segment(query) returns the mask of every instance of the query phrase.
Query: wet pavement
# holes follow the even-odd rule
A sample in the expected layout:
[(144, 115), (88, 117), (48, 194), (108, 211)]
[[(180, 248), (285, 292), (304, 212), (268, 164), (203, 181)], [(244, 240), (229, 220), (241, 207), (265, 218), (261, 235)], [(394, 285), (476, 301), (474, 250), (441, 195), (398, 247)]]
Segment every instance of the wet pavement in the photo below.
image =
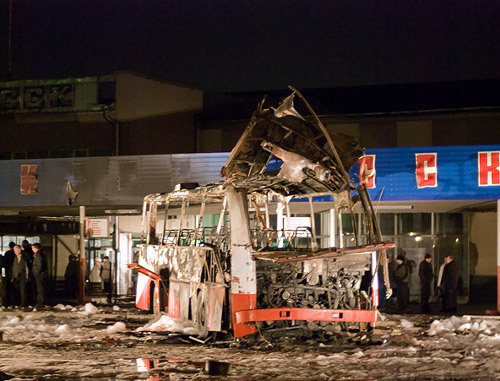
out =
[(265, 380), (271, 379), (288, 380), (372, 380), (376, 379), (401, 380), (491, 380), (500, 378), (500, 319), (477, 317), (473, 318), (418, 315), (385, 315), (371, 334), (350, 332), (330, 335), (302, 334), (294, 330), (281, 334), (264, 332), (252, 340), (226, 341), (219, 338), (210, 338), (205, 345), (198, 344), (198, 339), (184, 335), (159, 332), (138, 331), (152, 316), (138, 313), (134, 308), (114, 311), (110, 308), (101, 308), (96, 314), (88, 314), (79, 310), (73, 312), (54, 310), (40, 312), (0, 311), (0, 328), (4, 333), (0, 348), (0, 379), (31, 380), (51, 379), (60, 380), (101, 379), (183, 380), (200, 379)]

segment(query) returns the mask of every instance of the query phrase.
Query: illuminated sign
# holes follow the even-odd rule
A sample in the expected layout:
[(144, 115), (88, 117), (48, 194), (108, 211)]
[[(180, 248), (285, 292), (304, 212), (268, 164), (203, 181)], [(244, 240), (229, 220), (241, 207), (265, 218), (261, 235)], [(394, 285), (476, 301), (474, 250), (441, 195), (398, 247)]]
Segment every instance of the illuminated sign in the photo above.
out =
[(87, 219), (86, 222), (86, 233), (87, 237), (93, 237), (91, 238), (100, 237), (108, 237), (109, 233), (108, 232), (108, 220), (106, 219)]
[[(359, 159), (351, 171), (351, 176), (368, 185), (372, 185), (371, 179), (373, 175), (373, 186), (376, 178), (376, 186), (368, 189), (373, 200), (390, 201), (421, 200), (494, 200), (500, 199), (500, 145), (482, 145), (478, 146), (415, 147), (407, 147), (372, 149), (367, 149), (367, 155)], [(371, 162), (370, 156), (377, 158)]]
[(500, 151), (484, 151), (482, 152), (478, 152), (478, 186), (496, 186), (500, 185)]
[(22, 195), (34, 194), (38, 194), (38, 182), (37, 175), (38, 165), (21, 165), (20, 187), (20, 191)]
[(437, 174), (437, 153), (415, 153), (416, 167), (416, 178), (417, 188), (438, 187)]
[(376, 188), (375, 180), (376, 176), (375, 163), (376, 155), (364, 155), (358, 160), (359, 168), (359, 178), (361, 184), (365, 184), (367, 188)]

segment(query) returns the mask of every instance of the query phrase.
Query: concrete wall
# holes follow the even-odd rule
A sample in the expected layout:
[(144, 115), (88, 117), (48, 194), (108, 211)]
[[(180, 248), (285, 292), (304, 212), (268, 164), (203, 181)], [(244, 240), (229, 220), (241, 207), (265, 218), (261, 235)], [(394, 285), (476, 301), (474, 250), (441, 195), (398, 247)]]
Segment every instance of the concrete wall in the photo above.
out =
[(65, 271), (68, 264), (68, 259), (69, 255), (73, 253), (77, 253), (78, 249), (78, 239), (73, 235), (59, 235), (57, 241), (57, 277), (64, 277)]
[(493, 212), (486, 213), (471, 213), (471, 221), (470, 240), (471, 246), (469, 249), (469, 259), (471, 275), (486, 276), (496, 276), (497, 272), (496, 256), (497, 224), (497, 215)]
[(203, 95), (202, 91), (173, 85), (158, 81), (145, 78), (132, 73), (122, 72), (116, 74), (116, 118), (121, 121), (131, 120), (159, 115), (176, 113), (190, 111), (200, 111), (203, 107)]
[(133, 120), (125, 122), (120, 122), (120, 126), (119, 139), (120, 143), (119, 150), (120, 155), (145, 155), (175, 153), (193, 153), (197, 151), (197, 133), (194, 121), (194, 113), (188, 111)]
[(432, 121), (426, 121), (418, 120), (416, 121), (405, 121), (397, 122), (397, 146), (400, 147), (431, 146), (432, 144)]
[(326, 128), (330, 131), (337, 132), (335, 133), (340, 133), (351, 136), (358, 140), (359, 140), (360, 136), (360, 128), (358, 123), (335, 123), (333, 124), (327, 124)]
[(102, 118), (102, 113), (93, 113), (84, 117), (78, 114), (66, 115), (52, 115), (9, 117), (4, 117), (0, 121), (2, 136), (0, 140), (0, 152), (6, 151), (11, 152), (46, 152), (57, 149), (114, 149), (115, 132), (113, 126)]

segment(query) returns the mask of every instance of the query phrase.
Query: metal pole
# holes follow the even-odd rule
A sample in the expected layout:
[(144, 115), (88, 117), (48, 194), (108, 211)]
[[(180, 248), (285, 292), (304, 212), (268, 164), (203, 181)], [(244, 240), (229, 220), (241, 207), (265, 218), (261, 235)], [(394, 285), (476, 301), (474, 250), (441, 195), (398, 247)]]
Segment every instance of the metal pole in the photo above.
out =
[(276, 211), (277, 217), (277, 244), (278, 248), (282, 248), (283, 247), (284, 239), (284, 232), (283, 213), (284, 205), (282, 202), (278, 202), (277, 205)]
[(114, 236), (113, 245), (114, 253), (113, 276), (111, 280), (112, 282), (112, 286), (111, 290), (112, 294), (110, 294), (110, 301), (112, 300), (112, 296), (114, 295), (115, 303), (118, 295), (118, 283), (120, 280), (118, 274), (118, 256), (120, 248), (119, 247), (120, 243), (119, 242), (119, 217), (115, 216), (114, 230), (113, 234)]
[(119, 122), (117, 121), (115, 121), (115, 155), (118, 156), (119, 156), (119, 146), (120, 148), (119, 141), (119, 135), (120, 137), (119, 130)]
[(318, 247), (316, 236), (316, 229), (315, 220), (314, 209), (312, 197), (311, 195), (308, 199), (309, 199), (310, 212), (311, 220), (311, 228), (312, 238), (312, 242), (311, 246), (313, 251), (317, 251)]
[(330, 225), (329, 223), (330, 231), (330, 247), (336, 247), (336, 235), (337, 237), (336, 230), (337, 230), (336, 223), (336, 210), (332, 208), (329, 212), (329, 219)]
[(79, 237), (80, 243), (79, 241), (80, 253), (80, 267), (79, 288), (79, 304), (83, 305), (85, 302), (85, 284), (86, 266), (85, 243), (85, 206), (80, 206), (79, 209), (80, 236)]
[(52, 283), (53, 287), (55, 287), (57, 280), (58, 257), (58, 249), (57, 251), (58, 240), (56, 235), (52, 235), (52, 256), (53, 260), (52, 279)]

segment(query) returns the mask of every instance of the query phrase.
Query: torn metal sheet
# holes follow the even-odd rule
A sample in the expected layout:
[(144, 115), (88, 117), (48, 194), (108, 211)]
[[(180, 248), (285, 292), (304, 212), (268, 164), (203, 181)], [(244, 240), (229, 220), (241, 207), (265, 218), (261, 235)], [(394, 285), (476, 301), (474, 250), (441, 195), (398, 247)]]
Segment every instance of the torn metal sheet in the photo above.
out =
[[(247, 188), (251, 191), (257, 191), (260, 185), (284, 195), (288, 195), (338, 191), (350, 186), (341, 169), (349, 170), (364, 152), (355, 139), (346, 135), (329, 132), (327, 137), (318, 126), (309, 122), (299, 115), (293, 107), (293, 93), (276, 109), (258, 109), (254, 114), (251, 121), (221, 171), (221, 175), (235, 186)], [(284, 162), (281, 168), (277, 169), (272, 159), (279, 158)], [(329, 142), (333, 142), (341, 161), (337, 160)]]
[[(220, 172), (225, 181), (199, 187), (194, 184), (181, 184), (169, 193), (147, 195), (144, 201), (142, 236), (146, 242), (139, 257), (139, 264), (156, 273), (167, 272), (169, 283), (168, 313), (170, 318), (195, 325), (202, 337), (213, 331), (231, 332), (235, 338), (257, 333), (257, 321), (266, 321), (268, 329), (281, 328), (285, 324), (310, 331), (346, 329), (356, 323), (360, 329), (376, 322), (379, 295), (377, 272), (380, 263), (389, 290), (385, 250), (396, 246), (383, 241), (375, 213), (367, 192), (363, 185), (355, 189), (348, 172), (364, 151), (352, 137), (328, 131), (299, 92), (293, 88), (293, 93), (276, 108), (259, 105), (246, 129)], [(319, 234), (313, 197), (326, 195), (333, 198), (333, 208), (329, 214), (332, 226), (337, 225), (338, 248), (334, 239), (327, 239)], [(292, 217), (290, 203), (294, 199), (309, 200), (308, 217)], [(343, 214), (350, 214), (353, 227), (352, 247), (346, 247), (341, 224)], [(361, 245), (358, 239), (354, 205), (360, 202), (367, 245)], [(296, 94), (312, 114), (312, 118), (301, 116), (294, 107), (293, 101)], [(143, 306), (149, 289), (141, 283), (139, 300)], [(163, 213), (163, 229), (157, 230), (159, 213)], [(167, 229), (167, 221), (171, 215), (175, 220)], [(271, 202), (277, 216), (270, 217)]]

